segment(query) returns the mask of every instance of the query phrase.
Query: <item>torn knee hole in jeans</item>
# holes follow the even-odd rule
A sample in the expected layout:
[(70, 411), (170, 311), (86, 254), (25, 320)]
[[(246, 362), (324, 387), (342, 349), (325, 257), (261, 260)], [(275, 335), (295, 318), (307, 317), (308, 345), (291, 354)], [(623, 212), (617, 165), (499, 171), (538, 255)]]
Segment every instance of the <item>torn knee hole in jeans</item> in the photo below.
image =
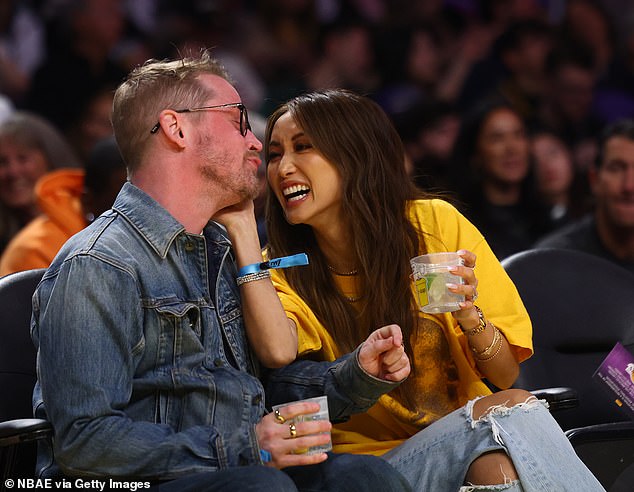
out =
[(466, 406), (465, 409), (472, 428), (483, 422), (488, 422), (491, 426), (494, 438), (497, 443), (504, 446), (501, 436), (501, 429), (496, 417), (503, 417), (507, 416), (513, 412), (520, 411), (527, 412), (541, 405), (548, 407), (547, 401), (539, 399), (532, 395), (524, 401), (517, 403), (511, 406), (508, 405), (508, 401), (501, 404), (493, 405), (486, 409), (479, 418), (474, 419), (473, 410), (475, 404), (480, 398), (469, 401)]
[(505, 416), (516, 410), (522, 410), (527, 411), (540, 405), (547, 407), (549, 406), (545, 400), (540, 400), (531, 394), (525, 401), (517, 403), (511, 406), (508, 406), (508, 401), (500, 404), (489, 406), (478, 419), (474, 419), (473, 410), (475, 403), (482, 398), (477, 398), (468, 402), (465, 408), (473, 427), (482, 421), (488, 421), (497, 416)]
[(467, 492), (490, 491), (502, 491), (510, 489), (517, 486), (520, 482), (517, 480), (508, 480), (506, 478), (504, 484), (488, 485), (478, 485), (470, 484), (462, 486), (459, 490), (459, 492)]

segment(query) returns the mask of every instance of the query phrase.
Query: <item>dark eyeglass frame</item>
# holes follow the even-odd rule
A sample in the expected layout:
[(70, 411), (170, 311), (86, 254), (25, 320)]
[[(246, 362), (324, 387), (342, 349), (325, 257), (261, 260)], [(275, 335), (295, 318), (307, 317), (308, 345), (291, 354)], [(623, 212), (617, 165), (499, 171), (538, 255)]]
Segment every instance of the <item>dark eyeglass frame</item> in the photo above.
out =
[[(240, 118), (239, 127), (241, 135), (245, 137), (251, 128), (249, 121), (247, 108), (245, 107), (243, 103), (227, 103), (225, 104), (199, 107), (195, 108), (173, 110), (178, 113), (185, 113), (206, 111), (234, 107), (240, 109)], [(157, 122), (150, 131), (151, 135), (157, 133), (160, 127), (160, 122)]]

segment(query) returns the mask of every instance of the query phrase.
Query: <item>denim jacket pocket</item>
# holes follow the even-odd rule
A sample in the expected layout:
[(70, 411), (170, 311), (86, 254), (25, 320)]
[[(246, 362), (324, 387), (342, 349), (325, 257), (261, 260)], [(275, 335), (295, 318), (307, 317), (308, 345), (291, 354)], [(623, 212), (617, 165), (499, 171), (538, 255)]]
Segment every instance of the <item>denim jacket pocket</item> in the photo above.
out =
[(145, 302), (147, 326), (158, 328), (153, 330), (145, 330), (145, 349), (146, 365), (154, 368), (156, 380), (154, 415), (154, 422), (169, 425), (177, 431), (181, 425), (182, 403), (177, 396), (179, 387), (183, 384), (182, 380), (202, 365), (204, 357), (204, 349), (200, 327), (200, 306), (196, 303), (173, 298)]
[[(146, 331), (146, 346), (150, 353), (154, 353), (156, 365), (160, 372), (165, 371), (169, 372), (175, 367), (191, 367), (192, 360), (184, 360), (183, 357), (191, 358), (197, 355), (202, 358), (204, 349), (200, 327), (200, 308), (198, 304), (175, 299), (163, 299), (152, 303), (149, 315), (152, 319), (148, 320), (148, 326), (158, 327), (158, 330)], [(155, 337), (153, 341), (149, 341), (148, 337)]]

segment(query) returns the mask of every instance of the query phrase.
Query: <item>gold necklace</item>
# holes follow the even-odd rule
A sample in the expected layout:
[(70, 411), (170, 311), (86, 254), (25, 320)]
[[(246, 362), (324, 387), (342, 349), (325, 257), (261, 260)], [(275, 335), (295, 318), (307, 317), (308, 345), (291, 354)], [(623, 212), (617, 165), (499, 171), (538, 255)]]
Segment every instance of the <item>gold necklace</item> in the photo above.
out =
[(364, 297), (363, 295), (355, 296), (356, 297), (342, 295), (345, 299), (347, 301), (351, 303), (354, 303), (359, 301)]
[(336, 275), (341, 276), (354, 276), (358, 274), (358, 269), (354, 269), (347, 272), (339, 272), (329, 265), (327, 265), (328, 269), (333, 273)]

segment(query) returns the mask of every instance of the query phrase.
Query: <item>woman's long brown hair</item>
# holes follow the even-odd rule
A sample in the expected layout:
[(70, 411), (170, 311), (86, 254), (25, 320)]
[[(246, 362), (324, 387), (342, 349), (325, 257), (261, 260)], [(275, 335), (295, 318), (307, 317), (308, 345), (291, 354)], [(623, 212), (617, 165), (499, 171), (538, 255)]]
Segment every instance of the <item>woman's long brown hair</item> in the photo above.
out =
[(406, 173), (404, 149), (398, 134), (384, 111), (370, 99), (345, 90), (325, 90), (298, 96), (277, 109), (268, 120), (264, 143), (264, 154), (267, 161), (272, 128), (282, 115), (288, 113), (307, 136), (316, 150), (339, 170), (342, 181), (342, 208), (347, 220), (351, 242), (354, 246), (363, 294), (361, 313), (357, 313), (346, 299), (338, 293), (325, 259), (317, 244), (311, 227), (302, 224), (292, 225), (286, 221), (282, 208), (270, 189), (267, 197), (266, 214), (270, 255), (274, 257), (306, 252), (310, 260), (310, 266), (285, 270), (284, 274), (291, 286), (307, 303), (344, 353), (352, 350), (377, 328), (392, 323), (398, 324), (403, 331), (407, 350), (410, 335), (415, 328), (418, 309), (411, 293), (409, 260), (424, 251), (424, 245), (419, 242), (420, 226), (410, 223), (407, 212), (408, 202), (424, 196), (412, 183)]

